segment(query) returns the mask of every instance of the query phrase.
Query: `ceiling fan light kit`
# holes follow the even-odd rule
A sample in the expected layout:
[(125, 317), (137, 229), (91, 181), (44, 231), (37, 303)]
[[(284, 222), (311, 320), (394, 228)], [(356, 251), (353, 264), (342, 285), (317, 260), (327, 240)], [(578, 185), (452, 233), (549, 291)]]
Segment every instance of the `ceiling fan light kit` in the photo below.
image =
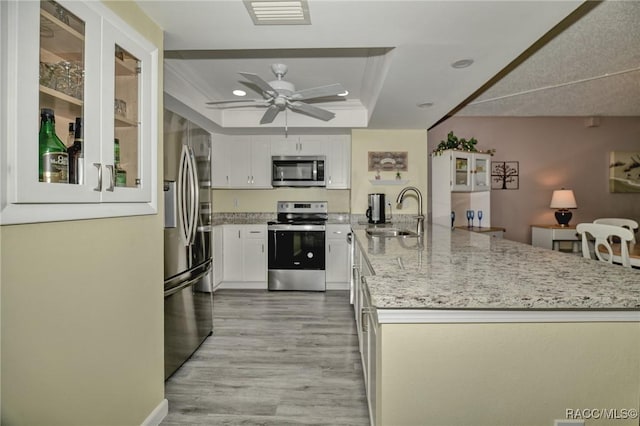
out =
[(346, 89), (339, 83), (296, 91), (294, 84), (283, 79), (289, 68), (284, 64), (271, 64), (271, 70), (276, 75), (276, 80), (268, 82), (256, 74), (243, 72), (238, 73), (259, 88), (264, 99), (259, 100), (253, 99), (247, 99), (227, 100), (207, 102), (210, 106), (225, 105), (233, 103), (254, 103), (250, 106), (268, 107), (261, 119), (259, 124), (268, 124), (273, 122), (279, 112), (289, 110), (301, 113), (320, 120), (329, 121), (335, 117), (335, 113), (301, 101), (313, 99), (320, 103), (319, 99), (342, 95), (343, 100)]

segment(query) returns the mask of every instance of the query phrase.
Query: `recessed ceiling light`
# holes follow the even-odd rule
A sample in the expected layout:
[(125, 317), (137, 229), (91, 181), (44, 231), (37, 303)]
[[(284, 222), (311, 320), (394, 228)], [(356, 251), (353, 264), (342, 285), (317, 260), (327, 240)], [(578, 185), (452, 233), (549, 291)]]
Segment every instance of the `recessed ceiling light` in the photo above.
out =
[(346, 90), (343, 92), (336, 95), (339, 96), (343, 96), (343, 97), (348, 95), (350, 93), (348, 92), (350, 91)]
[(246, 92), (243, 90), (237, 89), (232, 91), (233, 95), (241, 97), (244, 96), (246, 96)]
[(456, 61), (451, 64), (452, 67), (457, 69), (464, 68), (468, 67), (474, 63), (473, 59), (462, 59), (457, 61)]
[(433, 102), (421, 102), (423, 103), (418, 103), (417, 106), (421, 108), (428, 108), (432, 106), (433, 106)]

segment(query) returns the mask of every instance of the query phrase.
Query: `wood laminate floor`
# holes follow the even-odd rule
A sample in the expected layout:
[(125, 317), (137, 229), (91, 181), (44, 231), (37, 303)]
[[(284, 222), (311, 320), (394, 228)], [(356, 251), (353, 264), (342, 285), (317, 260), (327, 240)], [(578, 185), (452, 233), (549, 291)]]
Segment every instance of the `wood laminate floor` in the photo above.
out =
[(221, 290), (214, 293), (214, 332), (195, 353), (166, 383), (166, 397), (169, 402), (169, 414), (161, 424), (165, 426), (184, 425), (369, 425), (369, 419), (353, 312), (347, 291), (307, 292), (272, 292), (257, 290)]

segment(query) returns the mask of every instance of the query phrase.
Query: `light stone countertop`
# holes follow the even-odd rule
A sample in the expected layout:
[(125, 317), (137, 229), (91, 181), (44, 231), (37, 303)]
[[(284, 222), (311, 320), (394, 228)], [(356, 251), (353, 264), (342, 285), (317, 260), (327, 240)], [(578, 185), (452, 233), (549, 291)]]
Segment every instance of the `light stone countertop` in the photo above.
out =
[(454, 230), (436, 225), (425, 225), (426, 231), (421, 247), (416, 237), (402, 238), (369, 238), (365, 232), (366, 226), (354, 224), (355, 237), (376, 274), (365, 278), (373, 306), (380, 309), (513, 310), (640, 310), (640, 270), (588, 260), (576, 255), (534, 247), (529, 245), (458, 229)]
[[(211, 225), (214, 226), (227, 224), (232, 225), (258, 225), (267, 224), (267, 222), (276, 220), (276, 213), (214, 213), (212, 219)], [(326, 224), (350, 224), (350, 215), (347, 213), (329, 213), (329, 218)]]

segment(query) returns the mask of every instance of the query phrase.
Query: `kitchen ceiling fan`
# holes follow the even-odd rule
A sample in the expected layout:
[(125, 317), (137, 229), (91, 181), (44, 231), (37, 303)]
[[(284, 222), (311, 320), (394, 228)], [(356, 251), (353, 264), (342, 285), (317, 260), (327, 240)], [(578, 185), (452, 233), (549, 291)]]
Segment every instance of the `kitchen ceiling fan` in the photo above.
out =
[(267, 107), (266, 111), (260, 120), (260, 124), (271, 124), (279, 112), (289, 109), (325, 121), (329, 121), (335, 117), (335, 113), (302, 101), (339, 95), (346, 92), (343, 86), (339, 83), (296, 91), (294, 84), (283, 79), (289, 68), (284, 64), (272, 64), (271, 69), (277, 79), (273, 81), (267, 82), (256, 74), (243, 72), (238, 73), (256, 85), (260, 89), (264, 99), (245, 99), (206, 102), (207, 105), (215, 106), (226, 105), (234, 103), (250, 103), (254, 106)]

